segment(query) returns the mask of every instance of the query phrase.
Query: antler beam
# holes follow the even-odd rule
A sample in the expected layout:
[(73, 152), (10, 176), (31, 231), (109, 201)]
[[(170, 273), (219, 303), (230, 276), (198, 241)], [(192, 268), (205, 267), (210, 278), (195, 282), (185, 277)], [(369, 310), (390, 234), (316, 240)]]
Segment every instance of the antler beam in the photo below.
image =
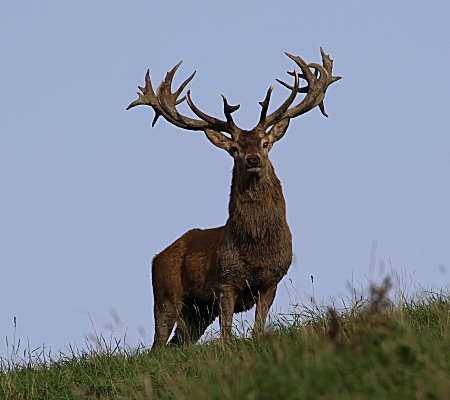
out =
[[(292, 59), (301, 69), (303, 73), (299, 76), (308, 82), (308, 86), (297, 89), (297, 93), (306, 93), (305, 97), (299, 104), (285, 112), (280, 119), (288, 117), (289, 118), (294, 118), (309, 111), (318, 105), (324, 116), (329, 117), (325, 111), (323, 100), (328, 86), (340, 79), (340, 76), (332, 76), (333, 60), (320, 48), (323, 66), (315, 63), (307, 64), (301, 57), (292, 55), (288, 53), (285, 54)], [(278, 82), (291, 90), (295, 89), (292, 86), (282, 81), (277, 79)], [(310, 68), (315, 68), (315, 74), (312, 73)], [(289, 74), (294, 75), (294, 73), (290, 73)]]
[[(137, 93), (139, 97), (127, 107), (127, 110), (138, 105), (149, 105), (155, 110), (155, 116), (152, 123), (153, 127), (161, 115), (169, 122), (181, 128), (189, 130), (196, 130), (213, 129), (232, 134), (236, 127), (231, 117), (231, 113), (238, 109), (240, 106), (229, 106), (225, 97), (224, 104), (224, 111), (227, 121), (224, 121), (208, 115), (202, 112), (195, 106), (190, 97), (190, 91), (180, 99), (178, 99), (182, 92), (195, 75), (196, 71), (193, 72), (191, 76), (184, 81), (176, 91), (172, 93), (171, 89), (173, 78), (182, 61), (180, 61), (172, 70), (167, 73), (165, 78), (159, 85), (155, 95), (150, 78), (150, 71), (148, 70), (145, 77), (145, 87), (138, 87), (142, 93)], [(190, 108), (201, 120), (192, 119), (179, 113), (175, 107), (184, 101), (186, 99)]]
[[(127, 107), (127, 110), (137, 105), (149, 105), (155, 110), (155, 116), (152, 123), (153, 127), (161, 115), (170, 123), (186, 130), (201, 130), (210, 129), (229, 133), (232, 137), (239, 129), (233, 121), (232, 115), (240, 106), (229, 106), (226, 96), (222, 94), (226, 121), (205, 114), (193, 104), (189, 89), (186, 95), (179, 99), (180, 95), (195, 75), (195, 70), (180, 86), (176, 91), (172, 93), (172, 82), (175, 74), (182, 62), (180, 61), (172, 70), (167, 73), (165, 78), (158, 87), (155, 95), (150, 78), (150, 71), (148, 70), (145, 77), (145, 87), (139, 87), (138, 98)], [(309, 111), (318, 105), (324, 116), (328, 116), (325, 111), (324, 104), (324, 99), (327, 88), (342, 77), (332, 75), (333, 60), (320, 48), (322, 59), (322, 65), (314, 63), (308, 64), (300, 57), (286, 53), (286, 55), (294, 61), (301, 70), (300, 74), (295, 70), (287, 73), (294, 76), (294, 85), (292, 86), (278, 79), (279, 83), (291, 90), (290, 94), (283, 104), (271, 114), (267, 115), (271, 95), (274, 85), (270, 87), (264, 100), (259, 103), (262, 108), (259, 121), (255, 129), (264, 133), (271, 126), (285, 118), (294, 118)], [(185, 100), (192, 111), (199, 119), (194, 119), (179, 113), (176, 107)], [(300, 103), (292, 107), (291, 106), (295, 100), (297, 93), (307, 94)], [(300, 78), (307, 82), (307, 86), (303, 87), (298, 86)]]

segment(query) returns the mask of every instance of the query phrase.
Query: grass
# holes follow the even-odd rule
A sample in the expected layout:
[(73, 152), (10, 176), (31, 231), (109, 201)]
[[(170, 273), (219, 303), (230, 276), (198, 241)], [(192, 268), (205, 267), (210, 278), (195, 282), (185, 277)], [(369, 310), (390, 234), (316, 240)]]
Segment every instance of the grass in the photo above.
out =
[(3, 360), (0, 375), (0, 399), (290, 399), (448, 399), (450, 391), (450, 295), (445, 292), (424, 293), (407, 299), (400, 295), (395, 303), (387, 299), (391, 283), (386, 279), (380, 287), (372, 287), (367, 298), (355, 295), (349, 305), (338, 311), (311, 303), (307, 306), (299, 306), (290, 313), (276, 317), (264, 334), (254, 338), (237, 336), (225, 343), (215, 340), (182, 348), (165, 348), (152, 353), (143, 345), (136, 349), (130, 349), (121, 341), (97, 337), (95, 342), (87, 341), (87, 349), (70, 349), (70, 354), (60, 354), (50, 359), (43, 354), (28, 352), (22, 360), (14, 350), (9, 360)]

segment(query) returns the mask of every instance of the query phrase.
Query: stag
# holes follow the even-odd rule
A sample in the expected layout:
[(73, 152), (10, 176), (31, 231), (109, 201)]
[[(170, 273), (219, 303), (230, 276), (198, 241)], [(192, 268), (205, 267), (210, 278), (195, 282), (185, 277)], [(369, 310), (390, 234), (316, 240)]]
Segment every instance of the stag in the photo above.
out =
[[(170, 123), (183, 129), (204, 132), (212, 144), (228, 152), (234, 160), (228, 218), (225, 225), (217, 228), (190, 230), (152, 259), (152, 278), (154, 301), (155, 335), (153, 347), (166, 345), (175, 324), (177, 328), (169, 344), (178, 345), (198, 341), (210, 324), (219, 316), (221, 338), (225, 338), (231, 334), (233, 314), (251, 309), (256, 303), (256, 310), (253, 334), (261, 333), (264, 329), (266, 317), (275, 297), (278, 284), (290, 267), (292, 260), (292, 236), (286, 220), (286, 207), (281, 185), (269, 158), (269, 152), (274, 144), (284, 136), (291, 119), (303, 114), (318, 106), (325, 117), (324, 98), (328, 86), (341, 78), (332, 75), (333, 60), (321, 50), (322, 65), (314, 63), (308, 64), (300, 57), (286, 53), (302, 71), (287, 72), (294, 77), (293, 86), (277, 79), (291, 93), (279, 108), (268, 115), (269, 103), (274, 84), (269, 89), (264, 100), (260, 104), (262, 108), (259, 121), (252, 130), (244, 130), (237, 127), (231, 115), (241, 106), (228, 104), (227, 98), (222, 94), (225, 120), (217, 119), (204, 113), (194, 105), (189, 90), (180, 98), (187, 84), (193, 79), (195, 72), (173, 93), (171, 87), (173, 78), (181, 62), (171, 69), (154, 93), (148, 69), (145, 79), (145, 87), (139, 87), (138, 99), (130, 104), (127, 109), (140, 105), (150, 105), (156, 113), (152, 125), (162, 116)], [(176, 106), (186, 100), (192, 112), (200, 119), (194, 119), (179, 113)], [(299, 92), (306, 95), (297, 105), (292, 106)], [(306, 81), (306, 86), (299, 87), (300, 78)]]

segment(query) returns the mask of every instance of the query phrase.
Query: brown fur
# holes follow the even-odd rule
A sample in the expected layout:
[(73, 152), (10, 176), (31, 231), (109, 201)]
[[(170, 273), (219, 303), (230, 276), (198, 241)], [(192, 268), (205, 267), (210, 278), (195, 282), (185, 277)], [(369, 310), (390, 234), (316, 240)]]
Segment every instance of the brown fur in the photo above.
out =
[[(140, 105), (149, 105), (156, 111), (152, 127), (161, 116), (170, 123), (183, 129), (205, 132), (206, 136), (214, 145), (227, 151), (234, 159), (234, 164), (229, 207), (229, 217), (224, 227), (203, 230), (195, 229), (186, 233), (153, 259), (152, 271), (154, 298), (155, 332), (154, 346), (165, 345), (176, 322), (177, 328), (171, 343), (176, 345), (192, 341), (196, 342), (216, 317), (220, 318), (221, 335), (226, 336), (231, 332), (233, 313), (245, 311), (256, 305), (254, 333), (263, 331), (267, 315), (275, 296), (277, 285), (287, 272), (292, 260), (292, 238), (286, 219), (286, 208), (281, 186), (267, 155), (274, 143), (283, 137), (291, 119), (303, 114), (318, 106), (323, 115), (327, 116), (323, 101), (328, 86), (341, 78), (332, 75), (333, 60), (321, 50), (322, 66), (316, 63), (308, 64), (300, 57), (285, 53), (300, 67), (301, 75), (294, 67), (294, 86), (278, 81), (291, 90), (289, 96), (279, 108), (268, 114), (270, 98), (274, 85), (269, 88), (264, 101), (260, 102), (262, 108), (259, 123), (250, 131), (244, 131), (236, 126), (231, 115), (240, 105), (230, 106), (223, 94), (225, 121), (209, 116), (197, 108), (192, 101), (189, 89), (181, 99), (181, 93), (194, 76), (195, 72), (181, 84), (178, 90), (172, 92), (172, 81), (181, 61), (169, 73), (154, 92), (148, 70), (145, 79), (145, 87), (139, 87), (138, 99), (131, 103), (127, 109)], [(180, 114), (176, 106), (185, 100), (198, 120)], [(306, 93), (304, 99), (296, 105), (292, 105), (298, 93)], [(300, 87), (299, 79), (307, 81), (307, 86)]]
[[(228, 151), (235, 158), (229, 206), (229, 217), (225, 226), (206, 230), (194, 229), (186, 233), (163, 251), (154, 257), (152, 270), (155, 324), (156, 328), (154, 345), (165, 345), (176, 322), (177, 328), (171, 344), (181, 344), (191, 341), (196, 342), (216, 317), (220, 316), (221, 334), (226, 336), (230, 333), (233, 313), (245, 311), (257, 305), (254, 332), (258, 333), (263, 330), (267, 314), (275, 296), (277, 285), (287, 272), (292, 260), (292, 238), (286, 219), (286, 207), (280, 182), (268, 157), (268, 153), (273, 143), (284, 135), (289, 121), (284, 120), (274, 126), (270, 132), (244, 131), (237, 137), (230, 139), (216, 131), (206, 131), (208, 138), (216, 145)], [(259, 168), (250, 168), (248, 158), (260, 158)]]

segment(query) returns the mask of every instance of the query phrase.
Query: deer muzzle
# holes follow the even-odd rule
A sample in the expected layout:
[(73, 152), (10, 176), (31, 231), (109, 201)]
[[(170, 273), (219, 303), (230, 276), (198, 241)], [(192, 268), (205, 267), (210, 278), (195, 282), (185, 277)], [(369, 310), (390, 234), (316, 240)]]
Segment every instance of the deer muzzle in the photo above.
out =
[(259, 155), (257, 154), (248, 154), (245, 159), (246, 165), (246, 169), (251, 172), (257, 172), (261, 167), (261, 159)]

